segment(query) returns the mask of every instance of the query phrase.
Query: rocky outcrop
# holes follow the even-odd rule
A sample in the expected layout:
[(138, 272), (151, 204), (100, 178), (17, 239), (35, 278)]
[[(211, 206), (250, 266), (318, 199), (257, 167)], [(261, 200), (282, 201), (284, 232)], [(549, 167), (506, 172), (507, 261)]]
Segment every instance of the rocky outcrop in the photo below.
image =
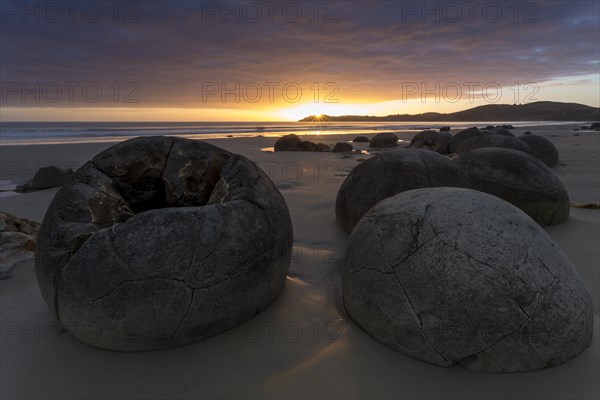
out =
[(37, 236), (40, 223), (23, 218), (19, 218), (14, 215), (2, 212), (0, 215), (0, 279), (7, 279), (11, 277), (11, 271), (18, 263), (33, 259), (34, 257), (37, 244)]
[(53, 165), (40, 168), (36, 173), (33, 178), (16, 187), (16, 192), (26, 192), (45, 189), (62, 186), (73, 174), (72, 168), (64, 169)]

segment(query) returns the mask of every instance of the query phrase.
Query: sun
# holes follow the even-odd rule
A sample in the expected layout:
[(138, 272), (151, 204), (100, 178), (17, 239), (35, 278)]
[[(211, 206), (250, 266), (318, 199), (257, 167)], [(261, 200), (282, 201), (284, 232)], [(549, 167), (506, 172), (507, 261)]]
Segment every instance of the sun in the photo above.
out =
[(348, 105), (319, 103), (308, 103), (299, 106), (278, 111), (277, 114), (286, 119), (296, 121), (311, 116), (313, 116), (315, 120), (323, 120), (325, 116), (354, 115), (366, 114), (366, 110), (362, 107), (357, 105)]

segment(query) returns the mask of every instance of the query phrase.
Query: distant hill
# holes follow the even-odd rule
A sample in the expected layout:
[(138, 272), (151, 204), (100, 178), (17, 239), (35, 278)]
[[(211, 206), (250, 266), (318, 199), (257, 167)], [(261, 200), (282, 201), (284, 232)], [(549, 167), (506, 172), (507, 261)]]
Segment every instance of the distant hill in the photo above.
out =
[(498, 121), (600, 121), (600, 108), (593, 107), (575, 103), (568, 103), (541, 101), (520, 105), (485, 105), (462, 111), (447, 114), (431, 112), (420, 114), (399, 114), (384, 116), (361, 116), (357, 115), (335, 116), (324, 115), (319, 117), (311, 116), (304, 118), (298, 122), (328, 121), (337, 122), (360, 122), (381, 121), (404, 122), (429, 122)]

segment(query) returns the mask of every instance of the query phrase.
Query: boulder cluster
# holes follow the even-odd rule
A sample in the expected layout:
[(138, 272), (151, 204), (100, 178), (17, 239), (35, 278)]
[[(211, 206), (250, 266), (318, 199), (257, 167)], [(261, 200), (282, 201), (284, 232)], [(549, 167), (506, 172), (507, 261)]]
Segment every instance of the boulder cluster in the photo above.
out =
[(288, 151), (326, 152), (330, 152), (339, 153), (352, 152), (354, 149), (350, 143), (343, 142), (339, 142), (332, 148), (328, 145), (321, 143), (316, 143), (308, 141), (302, 141), (296, 134), (289, 134), (278, 139), (275, 144), (274, 148), (275, 152)]
[[(337, 153), (347, 153), (357, 151), (352, 144), (345, 142), (339, 142), (332, 148), (326, 144), (307, 141), (302, 141), (296, 134), (290, 134), (282, 137), (277, 140), (274, 146), (275, 152), (288, 151), (330, 152)], [(393, 132), (384, 132), (376, 135), (371, 139), (364, 136), (358, 136), (351, 141), (354, 143), (369, 143), (369, 148), (374, 149), (379, 149), (394, 148), (398, 146), (398, 138)]]
[(558, 162), (558, 153), (553, 143), (544, 137), (530, 134), (515, 138), (509, 126), (472, 128), (453, 135), (446, 131), (424, 131), (414, 136), (409, 147), (379, 153), (356, 167), (340, 187), (336, 202), (337, 223), (350, 234), (343, 269), (343, 301), (349, 317), (377, 340), (416, 359), (442, 366), (461, 364), (469, 370), (487, 372), (515, 372), (536, 370), (566, 362), (588, 347), (592, 339), (594, 311), (590, 297), (571, 262), (541, 226), (560, 224), (568, 219), (570, 207), (568, 192), (550, 167)]
[(516, 150), (532, 155), (541, 160), (548, 166), (555, 166), (558, 162), (558, 151), (552, 142), (543, 136), (534, 135), (529, 131), (518, 137), (511, 133), (509, 129), (514, 129), (510, 124), (501, 126), (488, 126), (482, 129), (475, 127), (459, 131), (453, 135), (447, 131), (437, 131), (427, 130), (414, 135), (409, 147), (431, 150), (444, 155), (461, 153), (480, 148), (504, 148)]

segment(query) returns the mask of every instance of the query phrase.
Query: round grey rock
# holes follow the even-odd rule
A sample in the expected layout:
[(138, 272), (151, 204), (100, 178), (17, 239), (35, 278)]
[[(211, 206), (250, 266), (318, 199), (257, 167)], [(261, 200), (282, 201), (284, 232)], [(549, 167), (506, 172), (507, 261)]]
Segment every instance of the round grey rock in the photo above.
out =
[(75, 336), (88, 344), (105, 349), (124, 351), (150, 350), (184, 345), (212, 336), (248, 320), (271, 303), (282, 289), (289, 267), (293, 240), (291, 220), (283, 197), (264, 173), (248, 159), (203, 142), (177, 138), (152, 137), (133, 139), (111, 147), (83, 165), (56, 195), (47, 212), (40, 230), (36, 258), (36, 273), (43, 298), (62, 325)]
[(448, 154), (448, 144), (452, 137), (450, 133), (446, 131), (424, 131), (415, 135), (412, 139), (410, 143), (409, 147), (414, 148), (420, 148), (435, 151), (441, 154)]
[(350, 232), (366, 212), (377, 203), (383, 199), (404, 191), (419, 188), (439, 186), (470, 187), (470, 182), (467, 174), (459, 167), (449, 159), (437, 153), (420, 149), (401, 149), (379, 154), (356, 166), (343, 183), (338, 192), (336, 202), (336, 214), (337, 222), (345, 231)]
[(388, 132), (384, 132), (378, 134), (371, 139), (369, 147), (374, 148), (390, 148), (397, 147), (398, 143), (398, 137), (394, 133)]
[(448, 144), (448, 150), (449, 154), (456, 153), (459, 145), (464, 141), (471, 138), (484, 135), (484, 133), (477, 128), (473, 128), (465, 129), (453, 135)]
[(456, 153), (461, 153), (475, 149), (482, 148), (489, 148), (489, 147), (513, 149), (527, 153), (531, 153), (531, 150), (526, 143), (513, 137), (508, 137), (503, 135), (491, 134), (482, 134), (484, 135), (473, 137), (463, 141), (456, 150)]
[(444, 367), (459, 363), (473, 372), (516, 372), (536, 370), (564, 363), (576, 356), (589, 346), (592, 339), (594, 315), (593, 304), (572, 263), (545, 231), (519, 209), (496, 197), (474, 190), (455, 188), (428, 188), (408, 191), (383, 200), (370, 210), (355, 228), (348, 243), (343, 272), (343, 303), (348, 314), (358, 325), (377, 340), (413, 358)]
[(341, 142), (339, 142), (333, 147), (332, 152), (335, 153), (352, 152), (353, 150), (353, 146), (349, 143)]
[(302, 141), (297, 135), (293, 134), (289, 134), (284, 136), (280, 138), (275, 142), (274, 149), (276, 152), (281, 151), (303, 151), (302, 145)]
[(516, 136), (513, 134), (507, 129), (503, 127), (494, 127), (492, 128), (486, 128), (481, 131), (485, 134), (495, 134), (503, 136), (510, 137), (514, 138)]
[(517, 138), (526, 143), (530, 148), (532, 155), (541, 160), (548, 166), (553, 166), (557, 164), (559, 160), (559, 154), (557, 149), (555, 145), (548, 139), (542, 136), (536, 135), (524, 135)]
[(454, 161), (469, 175), (473, 189), (488, 193), (500, 197), (521, 209), (542, 226), (554, 225), (564, 222), (568, 219), (570, 208), (569, 195), (563, 184), (550, 168), (540, 160), (528, 154), (516, 150), (497, 148), (482, 148), (460, 154), (454, 157)]
[(317, 146), (315, 143), (308, 141), (302, 141), (300, 145), (301, 150), (303, 151), (307, 151), (311, 152), (313, 151), (317, 151)]

